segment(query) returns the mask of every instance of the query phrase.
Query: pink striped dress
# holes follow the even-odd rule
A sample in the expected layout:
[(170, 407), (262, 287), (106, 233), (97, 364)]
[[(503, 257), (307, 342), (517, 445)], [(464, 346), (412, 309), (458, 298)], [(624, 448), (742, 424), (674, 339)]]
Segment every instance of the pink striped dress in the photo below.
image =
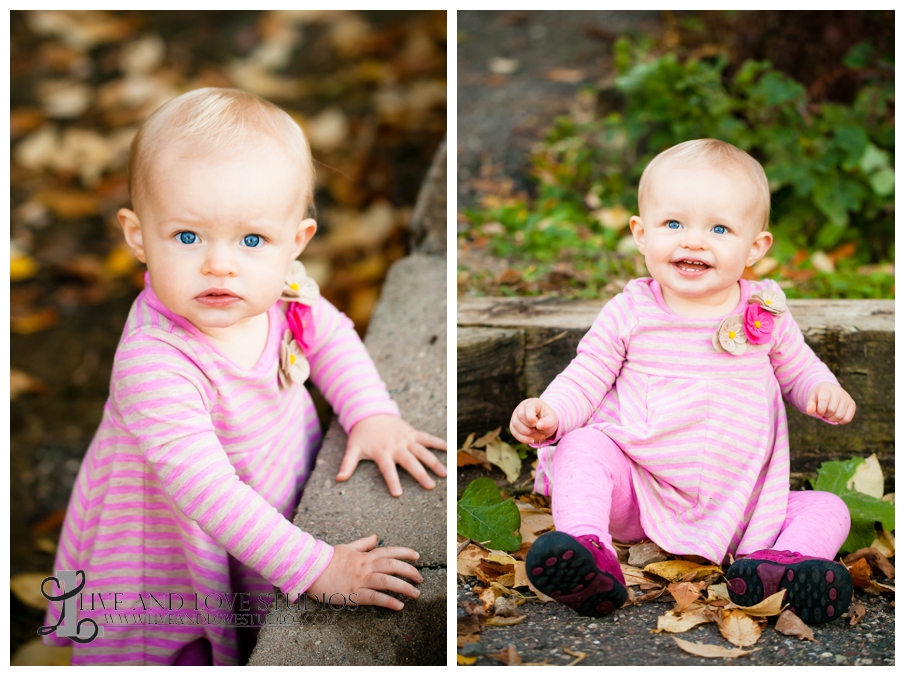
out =
[[(646, 535), (674, 554), (695, 554), (720, 563), (727, 552), (746, 553), (773, 545), (785, 517), (789, 486), (789, 445), (783, 396), (804, 412), (811, 389), (821, 382), (839, 383), (805, 343), (801, 331), (788, 311), (777, 316), (769, 343), (749, 346), (742, 355), (716, 352), (711, 339), (723, 319), (692, 319), (675, 316), (664, 302), (659, 283), (649, 277), (631, 281), (620, 294), (607, 303), (579, 345), (577, 356), (540, 396), (557, 412), (560, 421), (556, 436), (540, 448), (535, 490), (549, 495), (555, 480), (552, 474), (553, 445), (567, 432), (590, 425), (606, 433), (623, 451), (632, 464), (632, 478)], [(766, 290), (782, 293), (772, 280), (749, 283), (741, 279), (741, 299), (733, 314), (743, 313), (751, 292)]]
[[(83, 645), (52, 634), (43, 639), (52, 645), (73, 645), (73, 664), (167, 664), (181, 647), (203, 636), (212, 643), (214, 665), (237, 664), (237, 628), (190, 622), (225, 598), (224, 613), (235, 592), (249, 592), (253, 612), (258, 612), (258, 594), (272, 594), (274, 585), (292, 597), (308, 588), (330, 561), (333, 549), (289, 522), (320, 447), (321, 433), (313, 401), (303, 384), (281, 389), (278, 381), (279, 349), (287, 325), (284, 302), (268, 310), (269, 332), (266, 349), (253, 369), (240, 368), (222, 354), (187, 320), (168, 311), (155, 295), (146, 276), (146, 286), (133, 305), (115, 356), (110, 394), (101, 423), (77, 475), (60, 539), (54, 570), (85, 570), (86, 582), (78, 615), (104, 624), (105, 635)], [(333, 407), (346, 432), (359, 420), (376, 413), (399, 414), (350, 320), (321, 297), (313, 307), (314, 343), (308, 354), (312, 380)], [(138, 602), (138, 592), (167, 598), (186, 597), (181, 620), (139, 625), (105, 624), (114, 592), (122, 592), (119, 615), (164, 613), (157, 605)], [(52, 602), (45, 623), (57, 624), (62, 603)], [(45, 588), (51, 595), (60, 593), (50, 582)], [(94, 611), (88, 604), (94, 592)]]

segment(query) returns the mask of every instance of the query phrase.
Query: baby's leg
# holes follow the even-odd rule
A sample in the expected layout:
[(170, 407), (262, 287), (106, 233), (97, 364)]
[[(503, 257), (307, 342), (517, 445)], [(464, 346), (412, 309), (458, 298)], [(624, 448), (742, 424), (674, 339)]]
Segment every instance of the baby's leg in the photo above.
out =
[(779, 535), (773, 549), (778, 550), (787, 550), (809, 556), (833, 560), (848, 535), (850, 526), (850, 516), (848, 508), (839, 497), (831, 493), (820, 491), (799, 491), (789, 493), (787, 513)]
[(631, 478), (630, 464), (620, 448), (604, 432), (591, 428), (583, 428), (563, 436), (553, 455), (553, 473), (552, 510), (556, 529), (574, 536), (595, 535), (605, 547), (613, 552), (612, 537), (628, 542), (643, 540), (645, 536), (640, 520), (640, 513)]

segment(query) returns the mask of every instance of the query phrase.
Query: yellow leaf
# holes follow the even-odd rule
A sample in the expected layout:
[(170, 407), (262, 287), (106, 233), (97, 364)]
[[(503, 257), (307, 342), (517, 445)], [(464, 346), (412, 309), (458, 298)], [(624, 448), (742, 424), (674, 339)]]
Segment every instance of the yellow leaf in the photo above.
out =
[(695, 572), (694, 579), (701, 579), (713, 573), (722, 573), (722, 569), (718, 566), (710, 565), (706, 566), (683, 560), (673, 560), (654, 563), (645, 566), (644, 571), (655, 574), (672, 582), (677, 582), (682, 580), (690, 573)]
[(883, 474), (878, 461), (876, 454), (873, 454), (863, 462), (858, 465), (852, 477), (846, 484), (846, 488), (880, 499), (883, 497), (883, 487), (884, 483)]
[(709, 601), (722, 600), (731, 601), (728, 591), (726, 583), (708, 585), (707, 590), (707, 600)]
[(718, 614), (717, 621), (721, 634), (731, 643), (739, 647), (748, 647), (754, 645), (761, 635), (761, 627), (747, 615), (737, 609), (729, 611), (723, 611)]
[(677, 605), (674, 612), (682, 612), (701, 596), (701, 593), (704, 583), (679, 582), (670, 584), (667, 589), (675, 600)]
[(139, 263), (130, 249), (124, 245), (119, 245), (112, 249), (104, 262), (104, 269), (108, 276), (112, 278), (122, 277), (129, 274), (138, 267)]
[(468, 657), (457, 653), (457, 665), (470, 665), (474, 664), (478, 657)]
[(32, 257), (22, 253), (15, 254), (15, 252), (11, 255), (10, 282), (17, 282), (22, 281), (32, 278), (37, 272), (38, 268), (38, 264)]
[(487, 560), (492, 561), (505, 565), (514, 565), (518, 562), (514, 558), (508, 555), (490, 554), (490, 555), (483, 557)]
[[(15, 575), (11, 579), (11, 590), (19, 600), (31, 607), (42, 611), (47, 609), (48, 601), (41, 592), (41, 587), (43, 580), (47, 578), (48, 574), (36, 573), (23, 573)], [(49, 583), (47, 592), (53, 594), (55, 590), (53, 583)]]
[(72, 647), (57, 647), (45, 646), (39, 637), (29, 641), (15, 652), (11, 660), (11, 666), (69, 666), (71, 662)]
[(519, 510), (521, 521), (520, 532), (522, 536), (522, 544), (528, 544), (533, 543), (539, 536), (553, 528), (553, 521), (552, 514), (549, 509), (542, 509), (528, 503), (518, 501), (516, 504)]
[(491, 464), (495, 465), (501, 469), (510, 483), (516, 482), (521, 471), (521, 460), (515, 450), (508, 444), (498, 439), (496, 439), (487, 443), (486, 447), (487, 459)]
[(877, 549), (882, 554), (888, 558), (892, 558), (895, 554), (895, 539), (893, 534), (883, 529), (882, 532), (878, 531), (877, 537), (872, 544), (871, 547)]
[(514, 573), (514, 578), (513, 587), (524, 587), (529, 586), (529, 581), (526, 574), (525, 562), (520, 561), (515, 564)]
[(755, 605), (750, 607), (739, 606), (732, 604), (726, 606), (727, 609), (737, 608), (746, 614), (760, 617), (775, 616), (781, 614), (783, 599), (785, 595), (785, 590), (781, 590)]

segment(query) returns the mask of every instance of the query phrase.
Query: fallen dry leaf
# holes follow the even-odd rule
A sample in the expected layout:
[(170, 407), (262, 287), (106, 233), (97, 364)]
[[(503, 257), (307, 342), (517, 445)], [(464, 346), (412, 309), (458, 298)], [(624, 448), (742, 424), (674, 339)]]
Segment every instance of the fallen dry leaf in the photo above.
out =
[(888, 579), (894, 579), (895, 570), (886, 557), (875, 548), (862, 548), (844, 558), (842, 562), (848, 565), (858, 561), (860, 559), (865, 559), (873, 570), (881, 574)]
[[(10, 584), (11, 590), (19, 600), (30, 607), (40, 610), (46, 610), (48, 605), (48, 601), (41, 592), (41, 585), (48, 575), (40, 573), (22, 573), (12, 576)], [(47, 588), (49, 594), (58, 593), (58, 592), (51, 581)]]
[(529, 586), (529, 581), (527, 577), (525, 565), (525, 561), (517, 561), (514, 567), (514, 578), (513, 587), (524, 587)]
[[(622, 564), (621, 568), (625, 581), (627, 587), (647, 584), (649, 581), (644, 575), (641, 569), (631, 565)], [(663, 585), (657, 585), (658, 587)]]
[(521, 658), (515, 647), (510, 644), (507, 648), (497, 653), (491, 654), (490, 656), (502, 662), (507, 666), (521, 666), (522, 662)]
[(715, 621), (715, 614), (707, 608), (700, 607), (693, 610), (693, 612), (677, 613), (673, 611), (668, 612), (658, 618), (657, 629), (652, 631), (652, 633), (668, 632), (671, 633), (681, 633), (701, 624), (709, 623)]
[(761, 627), (746, 614), (737, 609), (727, 610), (717, 611), (716, 619), (721, 634), (731, 643), (739, 647), (749, 647), (755, 644), (761, 635)]
[(849, 611), (849, 626), (855, 626), (866, 616), (866, 609), (861, 603), (853, 603)]
[(563, 651), (565, 654), (578, 658), (565, 666), (574, 666), (583, 659), (587, 658), (587, 653), (582, 652), (578, 651), (573, 651), (567, 647), (563, 647)]
[(485, 558), (478, 563), (474, 568), (476, 577), (483, 582), (488, 584), (494, 582), (507, 587), (513, 586), (514, 580), (514, 567), (515, 561), (513, 558), (511, 564), (500, 563)]
[(459, 467), (471, 465), (477, 465), (482, 464), (481, 460), (466, 452), (461, 450), (457, 452), (457, 466)]
[(551, 68), (546, 71), (545, 75), (548, 80), (555, 82), (570, 84), (575, 84), (582, 81), (585, 77), (584, 71), (580, 69)]
[(680, 639), (674, 636), (672, 637), (680, 648), (686, 652), (698, 656), (710, 658), (734, 658), (752, 653), (753, 651), (748, 651), (737, 649), (727, 649), (717, 645), (694, 643)]
[(479, 593), (477, 595), (483, 605), (484, 609), (487, 611), (494, 607), (495, 601), (500, 597), (501, 592), (493, 586), (486, 587)]
[(490, 617), (485, 621), (485, 625), (490, 626), (500, 626), (498, 627), (512, 626), (520, 623), (526, 619), (526, 616), (522, 615), (517, 617)]
[(481, 631), (482, 627), (481, 618), (470, 614), (468, 616), (457, 618), (457, 635), (464, 635), (475, 634)]
[(538, 600), (544, 603), (549, 603), (555, 600), (551, 597), (546, 595), (535, 587), (529, 581), (528, 588), (537, 596)]
[(470, 657), (462, 655), (457, 653), (457, 665), (461, 665), (466, 666), (474, 664), (478, 657)]
[(686, 609), (701, 596), (704, 585), (700, 583), (684, 582), (668, 584), (667, 589), (676, 602), (675, 612), (680, 613)]
[(498, 596), (493, 604), (494, 614), (497, 617), (519, 617), (518, 606), (518, 602), (510, 597), (504, 596)]
[(488, 550), (481, 546), (473, 543), (470, 543), (457, 554), (457, 573), (461, 575), (470, 576), (476, 576), (475, 569), (482, 559), (489, 555)]
[(803, 640), (807, 640), (817, 642), (811, 629), (795, 614), (789, 610), (785, 610), (781, 614), (778, 619), (775, 626), (775, 630), (782, 634), (796, 637)]
[(780, 614), (782, 610), (782, 603), (785, 596), (785, 590), (781, 590), (751, 607), (738, 606), (734, 604), (728, 604), (727, 609), (738, 609), (748, 615), (760, 617), (776, 616)]
[(14, 653), (11, 660), (11, 666), (69, 666), (71, 662), (72, 647), (55, 647), (45, 646), (40, 638), (36, 638), (29, 641)]
[(863, 589), (875, 595), (885, 593), (895, 594), (895, 586), (885, 584), (870, 580), (868, 585)]
[(633, 599), (633, 604), (637, 605), (660, 598), (667, 593), (666, 587), (661, 587), (649, 591), (642, 595), (638, 596)]
[(468, 644), (472, 643), (476, 643), (480, 642), (480, 634), (467, 634), (457, 636), (457, 648), (461, 648)]
[(551, 511), (548, 509), (539, 508), (531, 504), (522, 501), (516, 502), (521, 519), (520, 532), (522, 536), (522, 544), (528, 543), (532, 543), (542, 534), (549, 531), (553, 528), (553, 519)]
[(877, 536), (871, 546), (889, 559), (895, 556), (895, 535), (883, 529), (878, 531)]
[(870, 578), (871, 573), (870, 566), (865, 558), (860, 558), (848, 567), (851, 575), (854, 587), (867, 587), (871, 581)]
[(664, 553), (657, 544), (653, 542), (644, 542), (631, 546), (628, 551), (628, 564), (642, 569), (651, 564), (666, 561), (668, 557), (665, 551)]
[(854, 473), (847, 483), (846, 488), (880, 499), (883, 495), (884, 480), (882, 471), (876, 454), (873, 454), (857, 466)]
[(517, 482), (521, 469), (521, 460), (513, 447), (499, 439), (495, 439), (487, 444), (486, 449), (487, 461), (501, 469), (510, 483)]
[(722, 573), (721, 567), (710, 565), (702, 565), (688, 561), (678, 560), (673, 560), (649, 564), (643, 568), (644, 571), (657, 575), (672, 582), (680, 582), (692, 573), (692, 579), (697, 579), (705, 577), (713, 573)]

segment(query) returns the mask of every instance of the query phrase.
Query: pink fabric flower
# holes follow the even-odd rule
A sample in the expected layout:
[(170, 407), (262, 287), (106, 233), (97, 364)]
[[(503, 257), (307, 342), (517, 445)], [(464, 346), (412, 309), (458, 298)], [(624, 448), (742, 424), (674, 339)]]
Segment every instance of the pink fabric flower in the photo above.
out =
[(291, 331), (296, 341), (303, 352), (308, 353), (313, 348), (314, 340), (314, 333), (313, 312), (311, 306), (298, 302), (291, 302), (287, 312), (287, 320)]
[(744, 315), (744, 331), (750, 343), (759, 345), (769, 341), (774, 327), (774, 321), (772, 313), (768, 311), (758, 304), (749, 304), (746, 308)]

